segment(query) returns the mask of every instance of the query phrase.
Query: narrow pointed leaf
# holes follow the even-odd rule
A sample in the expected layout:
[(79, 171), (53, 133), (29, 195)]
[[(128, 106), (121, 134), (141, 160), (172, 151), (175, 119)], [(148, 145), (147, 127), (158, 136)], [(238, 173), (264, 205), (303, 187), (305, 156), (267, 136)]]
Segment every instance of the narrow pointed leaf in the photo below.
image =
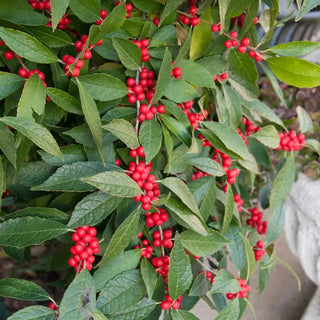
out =
[(8, 320), (55, 320), (57, 319), (56, 312), (53, 310), (49, 308), (42, 306), (32, 306), (30, 307), (24, 308), (15, 313), (8, 318)]
[(150, 298), (151, 299), (153, 295), (153, 291), (154, 292), (157, 280), (157, 273), (155, 269), (148, 260), (149, 259), (144, 258), (141, 262), (141, 271), (142, 277), (146, 287), (149, 299)]
[(226, 270), (220, 270), (216, 276), (215, 276), (213, 285), (210, 291), (210, 294), (217, 293), (229, 293), (227, 292), (235, 293), (240, 291), (241, 289), (237, 279), (228, 271)]
[(21, 77), (13, 73), (11, 73), (0, 71), (0, 100), (1, 100), (15, 91), (21, 87), (25, 80)]
[(256, 263), (255, 256), (251, 245), (247, 239), (244, 235), (240, 234), (241, 237), (243, 241), (244, 246), (244, 250), (246, 259), (246, 263), (242, 270), (241, 269), (241, 273), (243, 273), (243, 277), (247, 279), (247, 280), (252, 276), (255, 271)]

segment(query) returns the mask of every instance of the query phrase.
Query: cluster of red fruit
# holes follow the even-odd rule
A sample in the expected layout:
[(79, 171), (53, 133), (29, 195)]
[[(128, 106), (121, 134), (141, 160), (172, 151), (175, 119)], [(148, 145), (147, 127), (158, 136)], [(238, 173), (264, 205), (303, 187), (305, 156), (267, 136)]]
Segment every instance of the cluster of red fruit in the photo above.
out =
[(288, 133), (280, 133), (279, 135), (280, 139), (280, 143), (276, 150), (278, 150), (283, 149), (281, 150), (288, 151), (298, 151), (303, 147), (305, 146), (305, 138), (304, 134), (299, 134), (297, 135), (295, 131), (294, 132), (293, 130)]
[(44, 87), (47, 87), (47, 85), (45, 81), (45, 76), (43, 72), (42, 72), (38, 69), (36, 69), (28, 71), (28, 70), (24, 68), (20, 68), (18, 72), (18, 75), (26, 79), (28, 79), (34, 74), (38, 74), (44, 85)]
[(148, 105), (144, 104), (141, 104), (139, 111), (138, 119), (141, 124), (144, 120), (151, 120), (155, 114), (156, 115), (157, 113), (162, 114), (164, 114), (166, 109), (165, 110), (165, 106), (161, 105), (157, 106), (159, 107), (153, 106), (152, 105), (149, 109)]
[(259, 210), (257, 207), (256, 207), (247, 210), (251, 213), (251, 217), (247, 220), (247, 224), (251, 226), (252, 228), (256, 228), (257, 232), (260, 234), (266, 234), (268, 225), (268, 223), (267, 221), (263, 221), (263, 214)]
[(41, 0), (40, 1), (36, 0), (28, 0), (28, 1), (33, 8), (33, 9), (38, 10), (46, 10), (44, 9), (50, 10), (51, 8), (50, 0), (45, 0), (41, 1)]
[[(60, 19), (57, 26), (58, 29), (63, 29), (67, 28), (67, 27), (70, 23), (71, 22), (69, 16), (68, 18), (66, 14), (64, 14)], [(46, 25), (46, 26), (51, 27), (52, 27), (52, 20), (50, 20)]]
[(244, 117), (243, 116), (241, 120), (245, 128), (245, 132), (247, 136), (249, 136), (254, 133), (259, 131), (261, 129), (260, 127), (256, 127), (251, 120), (247, 119)]
[[(133, 6), (130, 4), (125, 4), (126, 10), (127, 11), (126, 18), (129, 18), (133, 9)], [(115, 1), (115, 6), (117, 6), (121, 4), (121, 1), (117, 1), (116, 3)]]
[(87, 226), (83, 226), (75, 229), (76, 232), (72, 234), (72, 240), (77, 243), (69, 249), (73, 256), (68, 261), (69, 265), (74, 268), (75, 271), (80, 271), (84, 266), (89, 272), (92, 268), (92, 265), (95, 260), (94, 254), (98, 254), (100, 251), (100, 247), (99, 242), (96, 237), (97, 232), (96, 228)]
[(136, 80), (133, 78), (128, 78), (127, 81), (128, 91), (129, 89), (128, 95), (127, 93), (129, 103), (134, 103), (138, 100), (139, 101), (141, 101), (145, 99), (150, 103), (151, 103), (155, 90), (155, 83), (154, 79), (155, 75), (153, 71), (149, 70), (145, 67), (144, 66), (141, 70), (139, 83), (136, 83)]
[(260, 261), (262, 259), (266, 252), (264, 246), (264, 242), (260, 240), (259, 240), (253, 248), (254, 253), (255, 257), (256, 262), (257, 261)]
[(164, 279), (165, 283), (167, 283), (168, 279), (167, 279), (169, 268), (170, 257), (168, 255), (164, 255), (164, 256), (152, 258), (151, 262), (153, 266), (156, 270)]
[(216, 32), (221, 31), (221, 24), (219, 20), (217, 24), (213, 24), (211, 27), (211, 31), (215, 33)]
[[(147, 212), (145, 215), (145, 217), (146, 225), (150, 228), (154, 227), (155, 225), (160, 226), (164, 223), (168, 221), (168, 213), (162, 208), (158, 208), (159, 212)], [(168, 237), (171, 238), (171, 237), (172, 236)]]
[[(141, 247), (140, 245), (136, 245), (135, 244), (134, 249), (142, 249), (141, 254), (141, 258), (147, 257), (145, 258), (150, 259), (152, 256), (153, 251), (153, 247), (152, 247), (147, 239), (145, 239), (141, 241)], [(141, 232), (138, 236), (138, 238), (141, 238), (143, 235)]]
[(95, 22), (96, 25), (100, 25), (104, 20), (106, 18), (108, 14), (108, 12), (106, 10), (102, 9), (100, 11), (100, 19)]
[(222, 73), (219, 75), (214, 75), (213, 78), (214, 81), (219, 82), (221, 83), (223, 80), (227, 80), (228, 76), (229, 75), (225, 72), (223, 73)]
[(206, 176), (209, 176), (209, 174), (201, 171), (197, 169), (197, 171), (193, 174), (192, 175), (192, 181), (199, 179)]
[(234, 194), (234, 200), (237, 206), (237, 207), (239, 214), (242, 210), (242, 206), (244, 203), (243, 198), (242, 200), (240, 194)]
[(165, 296), (165, 300), (161, 302), (161, 304), (160, 305), (163, 310), (168, 310), (172, 308), (173, 309), (179, 309), (181, 305), (181, 302), (183, 298), (183, 296), (181, 296), (176, 300), (175, 301), (171, 298), (169, 294), (167, 293)]
[(163, 231), (163, 236), (161, 236), (161, 232), (159, 231), (155, 231), (153, 234), (154, 241), (153, 244), (156, 247), (161, 247), (161, 245), (166, 248), (168, 249), (172, 249), (173, 245), (173, 243), (171, 239), (172, 235), (172, 231), (171, 228), (167, 228), (169, 229)]
[(141, 60), (142, 62), (146, 62), (150, 60), (149, 51), (147, 48), (148, 48), (149, 44), (149, 40), (147, 39), (142, 39), (141, 41), (137, 40), (132, 40), (132, 42), (136, 44), (139, 49), (141, 49)]
[[(174, 67), (171, 72), (171, 77), (175, 78), (176, 79), (181, 79), (182, 71), (182, 69), (178, 67)], [(172, 66), (174, 63), (174, 61), (172, 61)]]
[(200, 23), (200, 19), (196, 16), (197, 11), (198, 11), (197, 7), (194, 6), (190, 8), (190, 11), (189, 11), (192, 16), (192, 18), (190, 18), (187, 16), (183, 14), (180, 14), (178, 20), (179, 18), (179, 21), (186, 25), (192, 24), (190, 25), (195, 26), (199, 24)]
[[(239, 284), (241, 288), (241, 289), (239, 292), (235, 293), (227, 293), (226, 295), (227, 299), (231, 300), (238, 297), (241, 298), (246, 298), (248, 295), (248, 291), (249, 293), (251, 289), (250, 285), (248, 285), (245, 279), (237, 279)], [(235, 275), (234, 277), (236, 278)]]
[(202, 146), (205, 147), (210, 147), (213, 145), (208, 141), (210, 140), (205, 139), (205, 137), (201, 134), (200, 134), (197, 136), (199, 137), (197, 138), (202, 140)]
[(211, 282), (212, 285), (214, 282), (215, 276), (212, 272), (208, 271), (201, 271), (197, 274), (201, 274), (204, 273), (206, 278)]
[(215, 153), (213, 155), (213, 160), (221, 164), (223, 168), (227, 175), (227, 182), (228, 184), (232, 184), (235, 183), (236, 179), (240, 172), (238, 168), (229, 169), (232, 164), (232, 160), (230, 158), (227, 154), (225, 154), (217, 149), (214, 149)]
[(207, 110), (203, 110), (203, 112), (195, 113), (196, 112), (191, 113), (190, 111), (193, 105), (193, 101), (191, 100), (186, 102), (185, 102), (182, 104), (177, 104), (178, 107), (183, 110), (184, 114), (185, 113), (189, 120), (190, 124), (194, 129), (195, 131), (198, 127), (198, 122), (202, 122), (208, 115), (208, 114)]

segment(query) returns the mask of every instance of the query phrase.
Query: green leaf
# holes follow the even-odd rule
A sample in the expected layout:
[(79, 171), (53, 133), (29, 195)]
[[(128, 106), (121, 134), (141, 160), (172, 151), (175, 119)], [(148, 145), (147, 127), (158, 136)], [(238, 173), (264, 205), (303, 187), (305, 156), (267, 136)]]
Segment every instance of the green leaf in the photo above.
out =
[(291, 266), (285, 261), (278, 257), (277, 258), (277, 259), (281, 264), (287, 268), (290, 273), (294, 276), (297, 282), (298, 286), (299, 293), (301, 290), (301, 282), (299, 277)]
[(59, 21), (65, 13), (69, 4), (69, 0), (50, 0), (51, 7), (52, 21), (52, 29), (55, 30), (59, 22)]
[(4, 154), (13, 166), (16, 168), (16, 148), (14, 138), (14, 134), (9, 130), (8, 126), (7, 126), (0, 122), (0, 148)]
[(38, 40), (30, 35), (24, 32), (17, 30), (6, 28), (0, 27), (0, 36), (5, 42), (8, 47), (18, 55), (31, 61), (39, 63), (53, 63), (59, 61), (58, 57), (48, 48), (44, 45)]
[(317, 0), (304, 0), (300, 8), (299, 9), (298, 15), (296, 16), (295, 21), (298, 21), (305, 15), (314, 8), (319, 5), (319, 1)]
[(101, 121), (99, 113), (95, 102), (88, 91), (87, 91), (81, 83), (81, 82), (77, 81), (78, 86), (79, 90), (82, 110), (84, 114), (91, 132), (100, 154), (100, 155), (103, 160), (102, 141), (102, 134)]
[(148, 3), (145, 2), (145, 0), (133, 0), (132, 2), (134, 6), (135, 7), (139, 9), (141, 11), (148, 13), (156, 13), (160, 12), (162, 8), (161, 4), (155, 1), (151, 0), (148, 1)]
[(107, 101), (114, 100), (120, 98), (124, 96), (129, 92), (126, 86), (122, 81), (115, 77), (102, 73), (95, 73), (87, 75), (78, 77), (80, 82), (87, 91), (92, 97), (93, 99), (103, 101)]
[(302, 41), (293, 41), (293, 42), (277, 44), (269, 49), (273, 53), (285, 56), (302, 56), (307, 54), (315, 50), (320, 48), (320, 42)]
[(140, 188), (135, 181), (122, 172), (110, 171), (99, 173), (95, 175), (82, 178), (80, 180), (93, 186), (104, 192), (114, 196), (122, 197), (126, 197), (130, 198), (138, 195), (142, 192)]
[[(6, 190), (6, 188), (5, 173), (3, 167), (2, 158), (0, 154), (0, 192), (1, 196)], [(2, 196), (0, 199), (0, 214), (1, 212), (1, 208), (2, 200)]]
[(151, 313), (156, 306), (156, 302), (152, 300), (146, 299), (148, 298), (143, 298), (142, 300), (135, 304), (131, 307), (125, 310), (110, 314), (108, 317), (109, 320), (121, 320), (140, 319), (145, 319), (146, 316)]
[(126, 3), (122, 2), (120, 4), (113, 9), (111, 13), (108, 14), (108, 15), (100, 25), (93, 25), (90, 27), (89, 34), (89, 38), (88, 43), (96, 44), (99, 41), (104, 38), (107, 34), (117, 30), (121, 27), (126, 20), (126, 16), (127, 12), (126, 9), (125, 4)]
[(25, 80), (21, 77), (13, 73), (4, 72), (0, 71), (0, 100), (1, 100), (7, 96), (14, 92), (21, 87)]
[(299, 106), (298, 106), (296, 110), (297, 112), (299, 124), (299, 128), (302, 134), (308, 131), (311, 131), (313, 128), (312, 120), (309, 114), (306, 110)]
[(185, 310), (183, 310), (175, 309), (177, 310), (171, 309), (172, 320), (200, 320), (196, 316), (189, 312)]
[(141, 271), (142, 277), (146, 287), (149, 299), (150, 298), (151, 299), (153, 295), (154, 290), (156, 286), (157, 280), (157, 273), (156, 271), (149, 261), (145, 258), (143, 258), (141, 262)]
[(272, 86), (274, 90), (278, 96), (283, 106), (285, 106), (287, 109), (287, 104), (284, 98), (283, 92), (279, 85), (278, 81), (270, 69), (267, 64), (263, 63), (260, 64), (266, 75), (270, 81)]
[(278, 147), (280, 142), (279, 134), (275, 127), (271, 125), (266, 125), (268, 126), (262, 127), (258, 132), (251, 134), (253, 135), (250, 136), (255, 138), (268, 147), (272, 148), (274, 149)]
[(176, 66), (181, 68), (182, 70), (182, 78), (186, 81), (192, 83), (192, 84), (204, 87), (213, 88), (214, 86), (214, 82), (212, 76), (205, 67), (195, 62), (187, 60), (181, 60)]
[(33, 306), (25, 308), (24, 308), (15, 313), (8, 318), (8, 320), (55, 320), (57, 319), (56, 312), (53, 310), (43, 306)]
[(48, 153), (62, 158), (62, 154), (57, 143), (51, 134), (47, 129), (36, 123), (33, 119), (29, 119), (12, 117), (2, 117), (0, 121), (7, 125), (12, 127), (28, 138), (39, 147)]
[(235, 201), (234, 203), (234, 198), (233, 194), (232, 189), (231, 187), (228, 187), (227, 191), (227, 195), (225, 204), (225, 208), (223, 220), (222, 230), (222, 234), (225, 234), (232, 220), (234, 207)]
[(127, 271), (136, 269), (140, 262), (141, 256), (141, 250), (130, 250), (118, 255), (113, 259), (109, 262), (100, 266), (95, 272), (93, 276), (95, 283), (97, 291), (101, 291), (105, 286), (107, 282), (119, 274)]
[(107, 316), (102, 315), (104, 314), (102, 313), (97, 309), (93, 312), (92, 316), (93, 315), (94, 320), (109, 320), (105, 317)]
[(27, 246), (33, 245), (37, 245), (43, 242), (51, 239), (56, 237), (69, 231), (69, 228), (59, 222), (47, 219), (40, 218), (36, 217), (22, 217), (20, 218), (12, 219), (5, 221), (0, 224), (0, 246), (11, 246), (21, 248)]
[[(225, 104), (227, 108), (230, 120), (230, 125), (233, 129), (237, 129), (240, 122), (241, 122), (242, 112), (240, 100), (238, 93), (232, 88), (229, 86), (222, 84), (223, 94), (225, 102)], [(225, 108), (225, 106), (222, 107)]]
[(100, 19), (100, 17), (98, 3), (96, 0), (69, 0), (69, 4), (72, 11), (79, 19), (87, 23), (92, 23)]
[(128, 245), (130, 242), (136, 235), (139, 221), (140, 212), (139, 208), (129, 215), (117, 229), (113, 235), (111, 240), (100, 262), (99, 261), (99, 266), (102, 266), (106, 264), (121, 253)]
[(102, 290), (97, 300), (97, 308), (105, 314), (115, 313), (123, 310), (136, 304), (142, 297), (145, 290), (142, 278), (140, 274), (139, 270), (132, 270), (121, 273), (114, 278), (107, 282), (106, 286)]
[(208, 236), (202, 236), (195, 232), (190, 230), (186, 230), (180, 235), (183, 246), (194, 255), (202, 257), (203, 256), (209, 255), (213, 254), (221, 249), (225, 245), (230, 242), (217, 232), (213, 231), (212, 230)]
[(39, 115), (43, 114), (45, 108), (46, 98), (46, 90), (41, 79), (38, 74), (34, 74), (27, 80), (24, 86), (17, 110), (17, 117), (23, 118), (32, 118), (32, 109)]
[(79, 227), (84, 225), (88, 225), (93, 226), (99, 223), (116, 209), (120, 203), (122, 199), (117, 197), (114, 197), (102, 192), (98, 191), (88, 195), (79, 202), (75, 207), (68, 224), (72, 228)]
[(71, 283), (65, 292), (61, 301), (59, 308), (59, 319), (64, 320), (83, 320), (88, 319), (87, 315), (95, 311), (96, 297), (95, 285), (91, 275), (88, 270), (84, 268), (76, 277)]
[(208, 187), (205, 189), (206, 191), (200, 206), (200, 211), (202, 217), (205, 222), (213, 212), (216, 199), (216, 183), (215, 179), (212, 179)]
[(252, 276), (255, 271), (256, 264), (255, 257), (252, 247), (246, 237), (240, 233), (240, 235), (243, 241), (244, 247), (244, 251), (246, 259), (246, 263), (242, 270), (241, 269), (241, 273), (243, 273), (243, 277), (246, 277), (247, 280)]
[(112, 43), (119, 56), (121, 62), (126, 68), (132, 70), (138, 70), (141, 64), (141, 51), (137, 46), (137, 45), (132, 42), (131, 41), (119, 38), (113, 37), (112, 39)]
[(182, 225), (188, 229), (192, 230), (201, 235), (208, 235), (208, 232), (203, 220), (196, 215), (179, 201), (178, 201), (171, 198), (165, 203), (165, 207), (167, 207), (171, 212), (174, 218), (178, 223)]
[(170, 266), (168, 276), (168, 280), (169, 294), (172, 299), (175, 300), (178, 298), (188, 290), (192, 282), (193, 277), (189, 257), (186, 253), (183, 247), (178, 233), (176, 233), (174, 244), (173, 248), (170, 254)]
[(206, 295), (211, 288), (212, 286), (211, 282), (207, 280), (205, 273), (199, 273), (193, 282), (192, 286), (190, 289), (189, 295), (192, 296), (202, 296)]
[(247, 8), (251, 3), (254, 0), (242, 0), (232, 3), (232, 6), (229, 5), (227, 9), (227, 15), (225, 15), (229, 18), (236, 17), (242, 14)]
[(181, 108), (178, 107), (177, 104), (171, 101), (164, 99), (160, 101), (166, 108), (166, 113), (168, 113), (174, 116), (183, 126), (187, 127), (191, 124), (190, 123), (188, 118)]
[(221, 73), (226, 70), (227, 70), (227, 64), (225, 60), (220, 56), (215, 56), (217, 55), (213, 56), (204, 57), (196, 62), (201, 65), (207, 69), (210, 73), (213, 76)]
[(279, 238), (282, 233), (284, 228), (285, 218), (283, 203), (281, 203), (274, 211), (268, 222), (267, 235), (267, 243), (271, 243)]
[(164, 94), (169, 85), (169, 82), (171, 78), (171, 67), (172, 57), (170, 51), (166, 48), (160, 69), (157, 82), (156, 85), (156, 90), (153, 97), (152, 102), (153, 103), (158, 101)]
[(159, 28), (160, 27), (165, 19), (174, 11), (183, 3), (183, 0), (167, 0), (166, 3), (160, 18)]
[[(197, 60), (198, 58), (202, 57), (207, 50), (212, 39), (212, 33), (210, 24), (205, 23), (200, 21), (200, 23), (196, 26), (193, 29), (191, 41), (190, 52), (190, 60), (193, 61)], [(210, 7), (207, 11), (200, 15), (200, 19), (208, 22), (213, 24), (213, 20), (211, 14), (211, 9)]]
[(289, 193), (293, 184), (295, 176), (295, 165), (294, 158), (291, 156), (287, 158), (285, 163), (277, 174), (275, 179), (274, 179), (270, 197), (270, 218), (275, 213), (278, 207), (287, 196)]
[(92, 191), (96, 188), (90, 186), (79, 179), (86, 177), (102, 172), (113, 170), (118, 167), (114, 165), (107, 164), (104, 167), (103, 164), (98, 162), (77, 162), (69, 165), (65, 165), (60, 168), (47, 180), (43, 183), (32, 188), (34, 190), (57, 191), (72, 191), (81, 192), (88, 191)]
[(320, 142), (318, 140), (314, 139), (306, 139), (305, 142), (306, 142), (305, 147), (306, 147), (316, 152), (320, 155)]
[(218, 316), (215, 320), (234, 320), (238, 319), (240, 311), (239, 306), (239, 299), (235, 299), (230, 303), (220, 312)]
[(241, 289), (237, 279), (228, 271), (226, 270), (220, 270), (215, 277), (213, 285), (210, 291), (210, 294), (217, 293), (229, 293), (227, 292), (235, 293), (240, 291)]
[(128, 148), (134, 149), (138, 147), (139, 145), (139, 141), (137, 135), (134, 128), (131, 123), (125, 120), (121, 119), (116, 119), (114, 120), (108, 124), (102, 126), (102, 128), (110, 132), (119, 139), (126, 144)]
[(42, 288), (38, 285), (30, 281), (19, 279), (8, 278), (0, 280), (0, 296), (7, 297), (21, 300), (34, 301), (42, 301), (49, 300), (49, 296), (47, 292)]
[(197, 91), (189, 84), (183, 80), (182, 79), (178, 79), (170, 78), (164, 91), (163, 94), (165, 96), (170, 100), (171, 100), (177, 103), (180, 103), (192, 100), (198, 97), (199, 95)]
[(230, 2), (230, 0), (219, 0), (219, 11), (221, 27), (221, 32), (224, 31), (225, 27), (225, 21), (228, 9)]
[(162, 132), (161, 125), (154, 119), (150, 120), (148, 120), (143, 122), (140, 128), (139, 133), (139, 139), (145, 153), (146, 162), (148, 163), (159, 153), (162, 143)]
[(319, 66), (308, 61), (297, 58), (291, 57), (273, 57), (271, 58), (267, 58), (266, 61), (273, 72), (277, 78), (286, 83), (293, 86), (297, 87), (312, 88), (320, 85), (320, 68)]
[(160, 181), (162, 185), (163, 185), (178, 196), (184, 204), (196, 214), (200, 217), (200, 212), (198, 206), (191, 193), (189, 189), (186, 185), (181, 179), (174, 177), (170, 177)]
[(237, 224), (233, 223), (231, 223), (228, 229), (225, 234), (225, 238), (230, 241), (232, 241), (232, 243), (227, 244), (228, 251), (230, 252), (231, 258), (232, 261), (238, 270), (241, 270), (245, 264), (246, 263), (246, 259), (244, 251), (244, 244), (240, 235), (241, 231), (241, 229)]
[(211, 175), (216, 176), (221, 176), (225, 175), (225, 171), (223, 170), (222, 166), (215, 161), (209, 158), (204, 158), (206, 157), (200, 158), (189, 158), (189, 157), (185, 159), (186, 162), (191, 164), (201, 170)]
[(20, 217), (27, 217), (25, 216), (43, 218), (57, 221), (63, 223), (67, 221), (69, 217), (69, 215), (59, 210), (54, 208), (40, 207), (28, 207), (23, 209), (17, 210), (11, 213), (6, 215), (5, 219), (12, 219)]
[(191, 138), (187, 130), (180, 122), (173, 118), (167, 115), (163, 114), (162, 113), (161, 118), (162, 121), (165, 125), (177, 138), (183, 142), (188, 146), (192, 145), (191, 144)]
[(83, 114), (81, 110), (81, 105), (79, 101), (71, 95), (64, 91), (56, 88), (47, 88), (46, 91), (47, 95), (49, 96), (52, 101), (64, 110), (70, 113), (81, 115)]

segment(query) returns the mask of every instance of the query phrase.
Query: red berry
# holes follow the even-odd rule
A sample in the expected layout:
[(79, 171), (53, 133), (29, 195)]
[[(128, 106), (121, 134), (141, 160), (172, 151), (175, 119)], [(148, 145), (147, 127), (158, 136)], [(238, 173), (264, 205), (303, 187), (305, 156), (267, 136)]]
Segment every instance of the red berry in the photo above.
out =
[(243, 53), (247, 52), (246, 51), (246, 47), (244, 46), (239, 46), (238, 48), (238, 52)]
[(166, 301), (162, 301), (160, 305), (163, 310), (166, 310), (170, 309), (171, 305), (172, 304)]
[(100, 9), (100, 16), (103, 20), (104, 19), (107, 17), (108, 13), (106, 10), (102, 9), (101, 11)]
[(197, 17), (193, 17), (191, 20), (191, 25), (194, 26), (198, 25), (200, 23), (200, 19)]
[(244, 46), (248, 46), (250, 42), (251, 41), (247, 38), (243, 38), (242, 40), (241, 38), (241, 45)]
[(190, 14), (195, 15), (196, 14), (198, 10), (197, 7), (193, 6), (192, 7), (191, 6), (189, 10)]
[(14, 58), (14, 53), (11, 51), (5, 51), (4, 54), (5, 59), (10, 60)]
[(226, 48), (230, 48), (232, 45), (232, 41), (228, 40), (226, 40), (224, 44), (224, 45)]
[(84, 60), (88, 60), (92, 58), (92, 54), (90, 50), (86, 49), (84, 53), (83, 58)]
[(211, 28), (212, 32), (217, 32), (219, 29), (218, 25), (212, 25)]
[(141, 47), (146, 48), (149, 46), (149, 40), (147, 39), (142, 39), (141, 42)]

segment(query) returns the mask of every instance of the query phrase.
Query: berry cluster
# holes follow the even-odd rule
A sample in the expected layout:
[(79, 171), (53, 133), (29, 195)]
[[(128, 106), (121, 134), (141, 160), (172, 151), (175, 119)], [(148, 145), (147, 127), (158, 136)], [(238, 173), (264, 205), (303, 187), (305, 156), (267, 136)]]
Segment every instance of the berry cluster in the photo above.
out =
[(251, 217), (247, 220), (247, 224), (251, 226), (252, 228), (256, 228), (257, 232), (260, 234), (266, 234), (267, 230), (268, 222), (262, 220), (263, 214), (259, 210), (257, 207), (256, 207), (247, 210), (251, 213)]
[(232, 164), (232, 161), (229, 156), (225, 154), (217, 149), (215, 149), (215, 153), (213, 155), (213, 160), (221, 164), (223, 168), (227, 175), (227, 180), (228, 184), (232, 184), (235, 183), (236, 179), (240, 172), (238, 168), (229, 169)]
[(108, 12), (106, 10), (102, 9), (100, 11), (100, 19), (95, 22), (96, 25), (100, 25), (104, 20), (106, 18), (108, 14)]
[(96, 228), (87, 226), (83, 226), (75, 229), (76, 232), (72, 234), (72, 240), (77, 243), (69, 249), (73, 256), (68, 261), (69, 265), (74, 268), (75, 271), (80, 271), (84, 266), (89, 272), (92, 268), (92, 265), (95, 260), (94, 254), (98, 254), (100, 251), (100, 247), (99, 242), (96, 237), (97, 232)]
[(262, 259), (266, 252), (265, 250), (263, 241), (259, 240), (253, 248), (254, 253), (255, 257), (255, 260), (258, 261), (262, 260)]
[(153, 244), (156, 247), (161, 247), (161, 245), (166, 248), (168, 249), (172, 249), (173, 245), (173, 243), (171, 239), (172, 235), (172, 231), (170, 228), (164, 231), (163, 232), (163, 239), (160, 232), (161, 231), (155, 231), (153, 234), (154, 241)]
[(149, 61), (150, 57), (149, 54), (149, 50), (147, 49), (149, 45), (149, 40), (147, 39), (142, 39), (141, 41), (137, 40), (132, 40), (132, 42), (136, 44), (141, 51), (141, 58), (142, 62), (145, 62)]
[(155, 90), (155, 84), (154, 77), (155, 75), (153, 71), (149, 70), (145, 67), (143, 67), (140, 74), (140, 80), (138, 84), (134, 78), (128, 78), (127, 81), (128, 91), (129, 89), (128, 95), (127, 93), (129, 103), (135, 103), (137, 100), (140, 101), (144, 100), (146, 98), (149, 104), (150, 103), (151, 103)]
[[(181, 68), (177, 67), (176, 67), (172, 69), (171, 73), (171, 77), (178, 79), (181, 79), (182, 72)], [(172, 66), (174, 63), (175, 62), (172, 62)]]
[(205, 139), (205, 138), (201, 133), (200, 135), (199, 133), (198, 138), (202, 140), (202, 147), (206, 147), (206, 146), (210, 147), (213, 145), (208, 141), (210, 140)]
[(211, 27), (211, 31), (215, 33), (216, 32), (221, 31), (221, 24), (219, 20), (217, 24), (213, 24)]
[[(62, 19), (61, 17), (57, 26), (58, 29), (63, 29), (67, 28), (67, 27), (70, 23), (71, 22), (69, 16), (68, 18), (66, 14), (65, 13), (62, 17)], [(51, 27), (52, 27), (52, 21), (50, 20), (46, 25), (46, 26)]]
[[(127, 11), (126, 18), (129, 18), (133, 9), (133, 6), (130, 4), (125, 4), (126, 10)], [(115, 6), (119, 6), (117, 5), (121, 4), (121, 1), (117, 1), (116, 3), (115, 1)]]
[(214, 75), (213, 78), (214, 81), (219, 82), (221, 83), (223, 80), (227, 80), (228, 76), (229, 75), (225, 72), (219, 75)]
[(44, 87), (47, 87), (47, 85), (45, 81), (45, 76), (43, 72), (42, 72), (38, 69), (36, 69), (28, 71), (28, 70), (24, 68), (20, 68), (18, 72), (18, 75), (26, 79), (28, 79), (34, 74), (38, 74), (44, 85)]
[(303, 147), (305, 146), (305, 138), (304, 134), (299, 134), (297, 135), (295, 131), (294, 132), (293, 130), (288, 133), (280, 133), (279, 135), (280, 139), (280, 143), (277, 149), (278, 150), (283, 149), (281, 150), (288, 151), (298, 151)]
[(34, 8), (32, 9), (39, 10), (50, 10), (51, 8), (50, 0), (45, 0), (41, 1), (41, 0), (40, 1), (36, 0), (28, 0), (29, 4)]
[[(152, 256), (153, 251), (153, 247), (152, 247), (147, 239), (145, 239), (141, 241), (141, 247), (140, 245), (136, 245), (135, 244), (134, 249), (142, 249), (141, 254), (141, 258), (146, 257), (148, 259), (150, 259)], [(138, 238), (141, 238), (143, 235), (141, 232), (138, 236)]]
[(209, 174), (201, 171), (197, 169), (197, 171), (193, 174), (192, 175), (192, 181), (199, 179), (206, 176), (209, 176)]
[(201, 274), (204, 273), (207, 279), (213, 284), (214, 282), (215, 276), (212, 272), (208, 271), (201, 271), (197, 274)]
[(172, 308), (173, 309), (179, 309), (181, 305), (181, 301), (183, 298), (183, 296), (181, 296), (176, 300), (175, 301), (171, 298), (169, 294), (167, 294), (165, 295), (165, 299), (166, 300), (162, 301), (160, 305), (163, 310), (168, 310)]
[(151, 262), (153, 266), (159, 274), (163, 277), (165, 282), (167, 282), (168, 279), (167, 279), (169, 268), (170, 257), (168, 255), (164, 255), (164, 256), (152, 258)]
[[(227, 293), (226, 295), (227, 299), (231, 300), (238, 297), (241, 298), (246, 298), (248, 295), (248, 291), (249, 293), (251, 289), (250, 285), (248, 285), (245, 279), (237, 279), (239, 284), (241, 288), (241, 289), (239, 292), (235, 293)], [(236, 278), (235, 275), (234, 277)]]
[(247, 119), (244, 117), (243, 116), (241, 120), (245, 128), (245, 132), (247, 136), (249, 136), (253, 133), (257, 132), (261, 129), (260, 127), (256, 127), (252, 122), (251, 120)]
[(243, 199), (242, 200), (240, 194), (234, 194), (234, 200), (237, 206), (237, 207), (239, 214), (242, 210), (242, 206), (244, 202)]
[[(146, 225), (150, 228), (154, 227), (155, 225), (160, 226), (164, 223), (168, 221), (168, 213), (162, 208), (158, 208), (159, 212), (147, 212), (145, 215), (145, 217)], [(161, 245), (157, 245), (153, 244), (158, 247)], [(168, 238), (171, 238), (171, 234), (170, 237)], [(161, 237), (157, 238), (158, 239), (161, 239), (159, 238)]]
[(165, 112), (165, 106), (161, 105), (157, 106), (159, 107), (153, 106), (152, 105), (149, 109), (148, 105), (144, 104), (141, 104), (139, 111), (138, 119), (141, 124), (144, 120), (151, 120), (155, 114), (156, 115), (157, 113), (162, 114), (166, 113)]
[(199, 113), (192, 112), (192, 114), (190, 111), (193, 105), (193, 101), (191, 100), (186, 102), (185, 102), (182, 104), (177, 104), (178, 107), (183, 110), (184, 114), (185, 113), (189, 120), (190, 124), (194, 129), (195, 131), (198, 127), (198, 122), (202, 122), (208, 115), (208, 114), (207, 110), (203, 110), (203, 113), (199, 112)]

